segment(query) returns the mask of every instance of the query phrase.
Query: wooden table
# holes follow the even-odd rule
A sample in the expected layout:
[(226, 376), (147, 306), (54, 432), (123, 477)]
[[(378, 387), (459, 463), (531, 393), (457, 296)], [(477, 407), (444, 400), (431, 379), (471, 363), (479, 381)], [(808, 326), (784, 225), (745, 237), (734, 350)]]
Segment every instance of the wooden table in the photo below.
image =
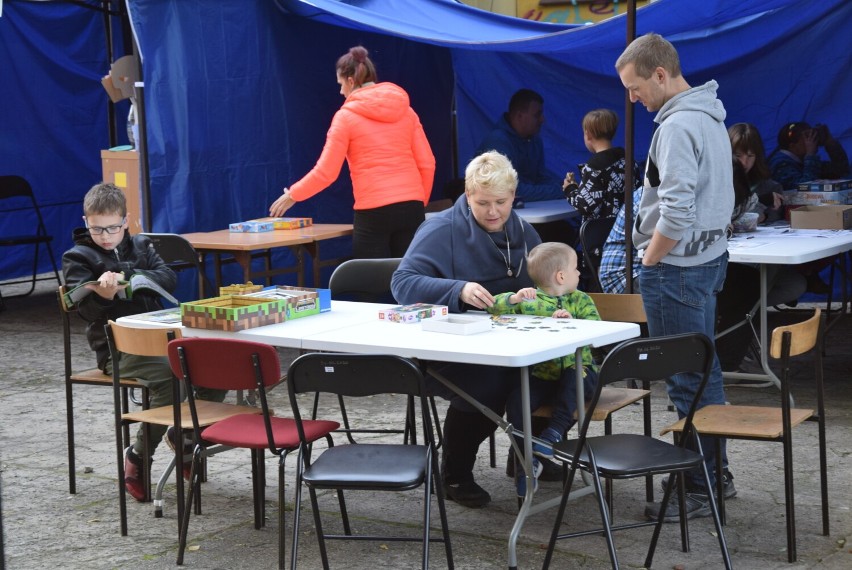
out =
[[(339, 264), (345, 258), (337, 258), (326, 260), (320, 260), (320, 241), (341, 237), (351, 236), (353, 232), (353, 224), (316, 224), (308, 227), (291, 230), (275, 230), (270, 232), (252, 233), (231, 232), (227, 230), (182, 234), (202, 256), (202, 262), (207, 253), (214, 256), (215, 274), (215, 286), (218, 290), (222, 283), (221, 267), (223, 262), (223, 256), (231, 256), (224, 262), (235, 261), (243, 268), (243, 283), (263, 278), (268, 284), (270, 277), (283, 274), (296, 273), (298, 286), (305, 287), (304, 264), (303, 254), (306, 250), (313, 260), (313, 286), (320, 286), (320, 268), (334, 264)], [(297, 259), (296, 265), (280, 268), (271, 268), (271, 254), (273, 248), (289, 247)], [(263, 271), (252, 271), (251, 264), (252, 260), (258, 257), (262, 258), (265, 265)]]

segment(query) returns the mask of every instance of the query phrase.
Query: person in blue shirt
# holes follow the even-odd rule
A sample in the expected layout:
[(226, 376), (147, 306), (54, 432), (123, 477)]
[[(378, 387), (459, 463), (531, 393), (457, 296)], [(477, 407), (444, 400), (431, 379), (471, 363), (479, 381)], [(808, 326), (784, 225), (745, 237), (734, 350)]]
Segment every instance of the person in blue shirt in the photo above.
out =
[(522, 202), (558, 199), (564, 198), (562, 186), (562, 179), (546, 168), (543, 143), (539, 133), (544, 121), (544, 101), (541, 95), (529, 89), (520, 89), (510, 99), (508, 111), (498, 120), (493, 129), (483, 140), (476, 151), (475, 157), (493, 149), (507, 157), (518, 174), (517, 200)]
[[(784, 125), (779, 131), (777, 140), (778, 146), (770, 155), (768, 160), (772, 179), (780, 183), (786, 190), (797, 189), (798, 183), (821, 179), (831, 179), (846, 178), (850, 175), (848, 156), (840, 144), (831, 134), (826, 124), (812, 127), (807, 122), (792, 122)], [(823, 161), (818, 152), (820, 147), (824, 147), (830, 161)]]
[[(602, 290), (606, 293), (625, 293), (627, 285), (626, 269), (626, 233), (625, 229), (626, 217), (626, 205), (622, 204), (618, 211), (614, 224), (603, 246), (602, 255), (599, 271), (599, 279)], [(634, 247), (633, 252), (633, 293), (639, 293), (639, 276), (641, 265), (641, 261)], [(643, 192), (643, 186), (634, 190), (633, 199), (633, 221), (637, 216)]]

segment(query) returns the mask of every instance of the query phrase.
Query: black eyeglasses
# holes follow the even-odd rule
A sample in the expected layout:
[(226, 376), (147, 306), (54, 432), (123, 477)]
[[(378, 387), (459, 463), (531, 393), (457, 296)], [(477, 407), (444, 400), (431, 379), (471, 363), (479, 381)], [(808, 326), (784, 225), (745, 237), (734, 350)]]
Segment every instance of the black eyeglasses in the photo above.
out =
[(101, 235), (105, 233), (112, 235), (119, 233), (123, 227), (127, 219), (123, 217), (121, 223), (117, 225), (113, 225), (105, 227), (95, 226), (89, 226), (87, 220), (86, 226), (90, 233), (94, 235)]

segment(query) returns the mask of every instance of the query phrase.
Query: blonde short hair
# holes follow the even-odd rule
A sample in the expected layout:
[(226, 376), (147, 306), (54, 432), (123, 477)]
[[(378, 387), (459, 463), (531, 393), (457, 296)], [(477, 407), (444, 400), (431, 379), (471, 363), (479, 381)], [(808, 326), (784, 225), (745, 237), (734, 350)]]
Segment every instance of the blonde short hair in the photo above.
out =
[(572, 258), (576, 260), (577, 255), (575, 250), (567, 244), (559, 242), (543, 242), (532, 249), (527, 256), (527, 270), (534, 283), (540, 287), (550, 285), (557, 271), (566, 267)]
[(518, 184), (518, 176), (509, 159), (504, 155), (492, 149), (480, 155), (471, 160), (465, 171), (465, 193), (469, 196), (478, 191), (494, 195), (514, 195)]
[(637, 76), (644, 79), (650, 78), (656, 68), (661, 67), (665, 69), (671, 77), (678, 77), (682, 75), (678, 53), (672, 44), (660, 35), (655, 33), (648, 33), (632, 41), (615, 62), (616, 71), (621, 72), (623, 68), (632, 63)]

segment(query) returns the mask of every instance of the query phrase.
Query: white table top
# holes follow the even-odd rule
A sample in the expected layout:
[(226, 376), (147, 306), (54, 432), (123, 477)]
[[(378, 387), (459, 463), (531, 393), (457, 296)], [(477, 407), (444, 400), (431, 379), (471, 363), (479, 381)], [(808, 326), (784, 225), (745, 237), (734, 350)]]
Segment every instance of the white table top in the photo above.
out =
[(137, 319), (132, 316), (118, 318), (118, 323), (143, 328), (181, 328), (184, 336), (215, 338), (234, 338), (259, 342), (286, 348), (302, 348), (302, 338), (308, 335), (313, 335), (327, 330), (350, 326), (378, 318), (378, 311), (391, 305), (352, 302), (346, 301), (332, 301), (332, 310), (327, 312), (288, 321), (281, 323), (243, 330), (235, 333), (219, 330), (185, 327), (179, 323), (161, 323)]
[[(537, 224), (569, 219), (580, 215), (565, 199), (550, 200), (533, 202), (524, 202), (524, 208), (515, 208), (514, 211), (519, 217), (531, 224)], [(440, 212), (426, 212), (426, 219), (432, 216)]]
[(569, 219), (579, 215), (579, 213), (564, 199), (530, 202), (525, 202), (523, 208), (516, 208), (514, 211), (524, 220), (532, 224), (536, 224)]
[[(601, 346), (622, 341), (639, 335), (639, 328), (637, 324), (596, 321), (554, 319), (512, 314), (516, 321), (513, 325), (492, 325), (491, 330), (471, 335), (460, 335), (422, 330), (420, 323), (401, 324), (373, 319), (350, 327), (327, 331), (303, 338), (302, 349), (365, 353), (382, 353), (437, 361), (517, 367), (530, 365), (575, 352), (576, 348), (587, 345)], [(467, 313), (473, 318), (490, 319), (489, 315), (482, 313)]]
[[(395, 323), (378, 320), (378, 310), (390, 305), (339, 301), (332, 301), (332, 311), (281, 323), (234, 332), (181, 327), (185, 336), (238, 338), (289, 348), (357, 353), (381, 353), (432, 360), (516, 367), (531, 365), (571, 353), (578, 347), (586, 345), (601, 346), (639, 336), (639, 326), (632, 323), (559, 319), (514, 315), (515, 322), (505, 325), (493, 325), (491, 330), (476, 334), (464, 335), (424, 331), (419, 323)], [(138, 327), (173, 327), (181, 325), (150, 322), (122, 316), (117, 322)], [(470, 312), (465, 315), (475, 318), (490, 319), (486, 313)]]
[(772, 226), (774, 227), (758, 227), (755, 232), (737, 234), (728, 243), (729, 261), (739, 263), (788, 264), (799, 264), (835, 255), (852, 249), (852, 230), (806, 230)]

